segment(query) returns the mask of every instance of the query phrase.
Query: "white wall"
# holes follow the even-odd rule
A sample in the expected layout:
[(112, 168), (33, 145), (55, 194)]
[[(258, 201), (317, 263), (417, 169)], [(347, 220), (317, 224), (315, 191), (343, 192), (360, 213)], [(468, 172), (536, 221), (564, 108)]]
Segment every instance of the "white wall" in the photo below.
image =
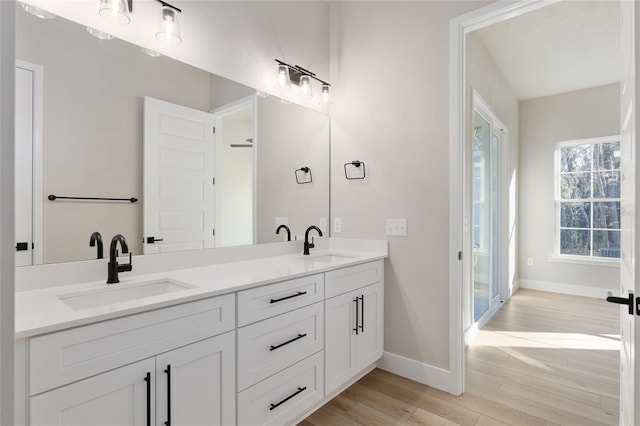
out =
[[(449, 19), (487, 4), (476, 1), (383, 2), (331, 2), (331, 80), (334, 89), (331, 129), (331, 201), (332, 217), (342, 218), (343, 232), (333, 236), (378, 239), (389, 239), (391, 256), (385, 265), (385, 351), (417, 362), (423, 372), (449, 368), (449, 259), (451, 252), (449, 245), (449, 81)], [(349, 181), (344, 179), (343, 164), (354, 160), (365, 161), (367, 168), (367, 180)], [(408, 237), (385, 237), (385, 218), (408, 218)], [(418, 381), (424, 379), (418, 374), (412, 377)]]
[[(512, 89), (480, 37), (473, 32), (466, 36), (466, 119), (467, 127), (466, 131), (468, 168), (471, 171), (471, 145), (473, 129), (473, 89), (479, 94), (506, 127), (504, 135), (506, 143), (501, 146), (501, 153), (504, 169), (501, 174), (500, 197), (501, 208), (500, 215), (500, 239), (503, 250), (500, 257), (504, 269), (501, 273), (500, 281), (503, 288), (502, 297), (510, 297), (512, 291), (517, 285), (518, 272), (517, 267), (517, 223), (518, 213), (516, 209), (517, 203), (518, 153), (519, 137), (519, 104)], [(471, 325), (471, 283), (466, 283), (463, 290), (464, 316), (464, 329)], [(469, 173), (467, 185), (471, 188), (471, 177)], [(472, 219), (472, 212), (468, 211), (466, 216)], [(467, 247), (468, 252), (472, 253), (472, 247)]]
[[(557, 142), (571, 140), (616, 135), (620, 133), (619, 84), (605, 86), (531, 100), (520, 103), (520, 211), (520, 278), (524, 284), (529, 282), (565, 284), (595, 289), (601, 288), (614, 290), (619, 288), (619, 267), (596, 266), (553, 262), (549, 259), (554, 253), (555, 214), (554, 205), (554, 152)], [(534, 266), (526, 266), (526, 258), (533, 258)]]

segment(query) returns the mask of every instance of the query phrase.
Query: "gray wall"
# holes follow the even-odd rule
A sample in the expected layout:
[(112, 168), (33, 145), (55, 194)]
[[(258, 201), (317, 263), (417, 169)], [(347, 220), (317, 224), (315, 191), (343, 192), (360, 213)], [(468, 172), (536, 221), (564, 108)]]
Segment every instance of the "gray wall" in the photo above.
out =
[[(574, 285), (597, 288), (619, 289), (619, 267), (554, 262), (549, 259), (554, 253), (555, 212), (554, 205), (554, 152), (557, 142), (563, 141), (616, 135), (620, 133), (619, 84), (605, 86), (526, 101), (520, 103), (520, 237), (520, 278), (524, 286), (527, 280)], [(527, 266), (526, 258), (533, 258), (534, 266)]]

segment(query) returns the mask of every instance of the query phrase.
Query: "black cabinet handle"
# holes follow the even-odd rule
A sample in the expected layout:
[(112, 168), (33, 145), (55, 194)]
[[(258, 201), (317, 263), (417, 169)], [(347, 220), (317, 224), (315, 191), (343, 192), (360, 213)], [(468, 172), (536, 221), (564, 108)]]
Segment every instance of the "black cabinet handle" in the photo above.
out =
[(359, 302), (358, 304), (359, 299), (357, 296), (353, 301), (355, 304), (355, 328), (352, 330), (356, 332), (356, 335), (358, 335), (359, 331)]
[(167, 426), (171, 426), (171, 366), (169, 363), (164, 371), (167, 375), (167, 419), (168, 420), (163, 423)]
[(301, 296), (308, 293), (306, 292), (308, 291), (302, 291), (292, 295), (287, 296), (277, 299), (271, 299), (270, 302), (271, 304), (275, 303), (289, 299)]
[(289, 396), (279, 402), (274, 404), (275, 403), (270, 404), (270, 411), (285, 403), (286, 402), (296, 396), (308, 388), (306, 386), (302, 388), (298, 387), (296, 392), (295, 392)]
[(270, 351), (272, 351), (289, 344), (291, 343), (307, 336), (306, 332), (305, 334), (298, 334), (297, 337), (295, 337), (285, 342), (275, 346), (273, 345), (270, 346)]
[(148, 371), (144, 379), (146, 383), (147, 402), (146, 411), (147, 422), (147, 426), (151, 426), (151, 375)]
[(363, 295), (359, 298), (361, 302), (361, 321), (359, 326), (360, 330), (364, 333), (364, 295)]

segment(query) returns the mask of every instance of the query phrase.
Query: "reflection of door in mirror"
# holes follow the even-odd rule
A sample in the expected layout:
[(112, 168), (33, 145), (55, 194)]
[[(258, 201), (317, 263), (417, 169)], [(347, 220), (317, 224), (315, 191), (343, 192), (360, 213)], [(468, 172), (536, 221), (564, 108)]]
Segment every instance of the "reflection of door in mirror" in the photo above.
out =
[(42, 67), (21, 61), (16, 61), (15, 90), (15, 142), (15, 229), (16, 249), (15, 266), (25, 266), (42, 263), (42, 227), (39, 213), (42, 205), (41, 194), (42, 190), (34, 171), (39, 169), (42, 148), (41, 141), (42, 81)]
[(143, 220), (144, 250), (145, 254), (209, 248), (214, 247), (214, 131), (214, 116), (209, 113), (147, 97), (144, 98), (143, 179)]

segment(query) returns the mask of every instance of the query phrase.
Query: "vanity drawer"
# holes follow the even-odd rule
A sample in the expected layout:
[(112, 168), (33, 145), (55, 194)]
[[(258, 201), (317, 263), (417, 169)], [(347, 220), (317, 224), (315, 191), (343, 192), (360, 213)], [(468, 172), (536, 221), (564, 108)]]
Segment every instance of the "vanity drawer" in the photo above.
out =
[(275, 375), (239, 393), (237, 402), (238, 418), (238, 425), (280, 425), (289, 423), (306, 412), (323, 398), (323, 352), (321, 351)]
[(362, 287), (382, 281), (384, 276), (383, 261), (380, 260), (372, 262), (331, 271), (325, 273), (325, 294), (327, 299)]
[(235, 296), (231, 294), (155, 310), (35, 337), (29, 340), (30, 396), (49, 389), (76, 381), (127, 364), (234, 329), (235, 325)]
[(238, 326), (242, 326), (318, 302), (324, 299), (324, 274), (319, 274), (277, 283), (238, 292)]
[(237, 337), (238, 347), (238, 389), (242, 390), (258, 382), (323, 349), (324, 337), (324, 305), (320, 302), (238, 329)]

